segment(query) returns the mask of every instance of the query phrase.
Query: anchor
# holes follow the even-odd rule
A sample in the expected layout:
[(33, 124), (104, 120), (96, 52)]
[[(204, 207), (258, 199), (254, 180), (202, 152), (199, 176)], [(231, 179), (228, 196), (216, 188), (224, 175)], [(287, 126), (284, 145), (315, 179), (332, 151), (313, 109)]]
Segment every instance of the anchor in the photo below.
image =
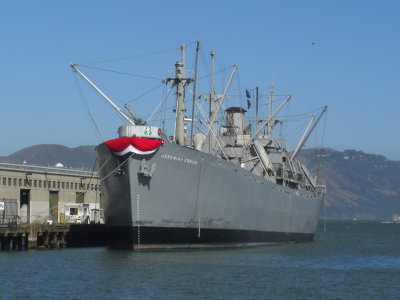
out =
[(153, 175), (156, 169), (156, 163), (153, 163), (150, 168), (146, 163), (146, 161), (144, 158), (141, 162), (140, 167), (140, 169), (138, 173), (139, 174), (146, 177), (153, 177)]

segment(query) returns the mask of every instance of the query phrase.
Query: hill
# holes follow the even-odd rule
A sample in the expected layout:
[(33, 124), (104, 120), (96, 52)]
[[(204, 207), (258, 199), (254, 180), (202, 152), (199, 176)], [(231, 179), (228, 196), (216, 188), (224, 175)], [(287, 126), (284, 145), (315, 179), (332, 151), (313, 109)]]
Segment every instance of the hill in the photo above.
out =
[[(384, 220), (391, 219), (393, 214), (400, 213), (400, 161), (391, 161), (380, 155), (367, 154), (361, 151), (350, 150), (340, 151), (325, 148), (321, 150), (313, 149), (306, 149), (302, 151), (299, 158), (309, 169), (314, 174), (319, 174), (319, 178), (325, 180), (327, 188), (326, 202), (326, 217), (332, 219), (357, 219)], [(94, 146), (83, 146), (72, 148), (59, 145), (37, 145), (20, 150), (6, 157), (0, 157), (0, 161), (5, 162), (34, 164), (48, 166), (53, 166), (57, 163), (62, 163), (65, 167), (92, 170), (95, 162)]]
[[(319, 173), (319, 177), (325, 180), (327, 188), (326, 203), (326, 212), (327, 218), (340, 219), (378, 219), (380, 220), (391, 219), (393, 214), (400, 213), (400, 162), (388, 160), (383, 156), (379, 155), (367, 154), (361, 151), (350, 150), (346, 150), (342, 152), (329, 149), (323, 149), (319, 151), (316, 149), (307, 149), (302, 152), (300, 158), (303, 162), (314, 174)], [(319, 163), (319, 171), (316, 170)]]
[(0, 157), (1, 162), (17, 163), (21, 164), (23, 163), (47, 166), (53, 166), (58, 163), (62, 163), (66, 167), (81, 169), (93, 170), (95, 161), (94, 146), (80, 146), (75, 148), (71, 148), (60, 145), (48, 144), (43, 144), (41, 145), (37, 145), (25, 148), (5, 157)]

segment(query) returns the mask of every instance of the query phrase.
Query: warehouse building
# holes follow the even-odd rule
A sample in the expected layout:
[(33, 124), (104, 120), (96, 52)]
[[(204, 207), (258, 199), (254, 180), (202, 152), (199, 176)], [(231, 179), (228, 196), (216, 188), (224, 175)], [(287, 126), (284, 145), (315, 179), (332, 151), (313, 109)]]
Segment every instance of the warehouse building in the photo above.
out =
[(74, 169), (64, 168), (61, 164), (57, 164), (56, 167), (48, 167), (22, 164), (0, 163), (0, 223), (14, 222), (21, 223), (63, 223), (102, 222), (103, 218), (101, 193), (99, 186), (99, 181), (96, 172)]

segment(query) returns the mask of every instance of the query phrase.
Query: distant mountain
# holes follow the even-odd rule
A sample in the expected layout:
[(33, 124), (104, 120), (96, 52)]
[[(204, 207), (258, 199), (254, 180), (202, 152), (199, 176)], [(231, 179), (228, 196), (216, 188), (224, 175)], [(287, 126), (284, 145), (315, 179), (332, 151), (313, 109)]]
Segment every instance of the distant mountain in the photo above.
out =
[[(380, 155), (367, 154), (360, 151), (346, 150), (342, 152), (331, 149), (307, 149), (302, 151), (299, 158), (313, 174), (319, 174), (319, 178), (325, 180), (327, 188), (326, 203), (326, 217), (332, 219), (391, 219), (393, 214), (400, 214), (400, 161), (391, 161)], [(34, 164), (48, 166), (53, 166), (57, 163), (62, 163), (65, 167), (92, 169), (95, 162), (94, 146), (83, 146), (72, 148), (59, 145), (38, 145), (23, 149), (7, 157), (0, 157), (0, 161), (5, 162)]]
[(60, 145), (45, 144), (25, 148), (10, 155), (5, 157), (0, 157), (1, 162), (17, 163), (21, 164), (25, 162), (29, 164), (48, 166), (53, 166), (58, 163), (62, 163), (66, 167), (91, 170), (94, 168), (95, 160), (95, 154), (94, 150), (95, 146), (80, 146), (75, 148), (71, 148)]
[[(315, 149), (302, 150), (300, 158), (303, 162), (314, 174), (319, 173), (319, 177), (325, 180), (327, 188), (326, 203), (326, 212), (327, 218), (344, 219), (381, 219), (379, 220), (391, 219), (393, 214), (400, 213), (400, 161), (391, 161), (380, 155), (367, 154), (361, 151), (347, 150), (342, 152), (329, 149), (323, 149), (319, 151)], [(316, 170), (319, 164), (319, 171)]]

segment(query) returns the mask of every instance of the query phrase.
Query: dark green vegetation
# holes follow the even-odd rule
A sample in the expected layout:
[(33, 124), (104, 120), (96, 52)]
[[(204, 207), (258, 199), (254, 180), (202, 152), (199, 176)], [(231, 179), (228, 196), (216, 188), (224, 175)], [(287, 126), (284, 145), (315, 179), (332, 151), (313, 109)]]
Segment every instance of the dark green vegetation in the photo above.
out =
[[(326, 181), (327, 188), (326, 205), (326, 217), (332, 219), (391, 219), (393, 214), (400, 213), (400, 161), (391, 161), (380, 155), (367, 154), (360, 151), (346, 150), (342, 152), (330, 149), (317, 150), (312, 148), (302, 151), (300, 159), (315, 174)], [(7, 157), (0, 157), (0, 161), (18, 163), (25, 161), (29, 164), (54, 165), (59, 162), (68, 167), (92, 170), (95, 162), (94, 146), (81, 146), (74, 149), (59, 145), (37, 145), (20, 150)], [(316, 169), (319, 164), (319, 170)]]

